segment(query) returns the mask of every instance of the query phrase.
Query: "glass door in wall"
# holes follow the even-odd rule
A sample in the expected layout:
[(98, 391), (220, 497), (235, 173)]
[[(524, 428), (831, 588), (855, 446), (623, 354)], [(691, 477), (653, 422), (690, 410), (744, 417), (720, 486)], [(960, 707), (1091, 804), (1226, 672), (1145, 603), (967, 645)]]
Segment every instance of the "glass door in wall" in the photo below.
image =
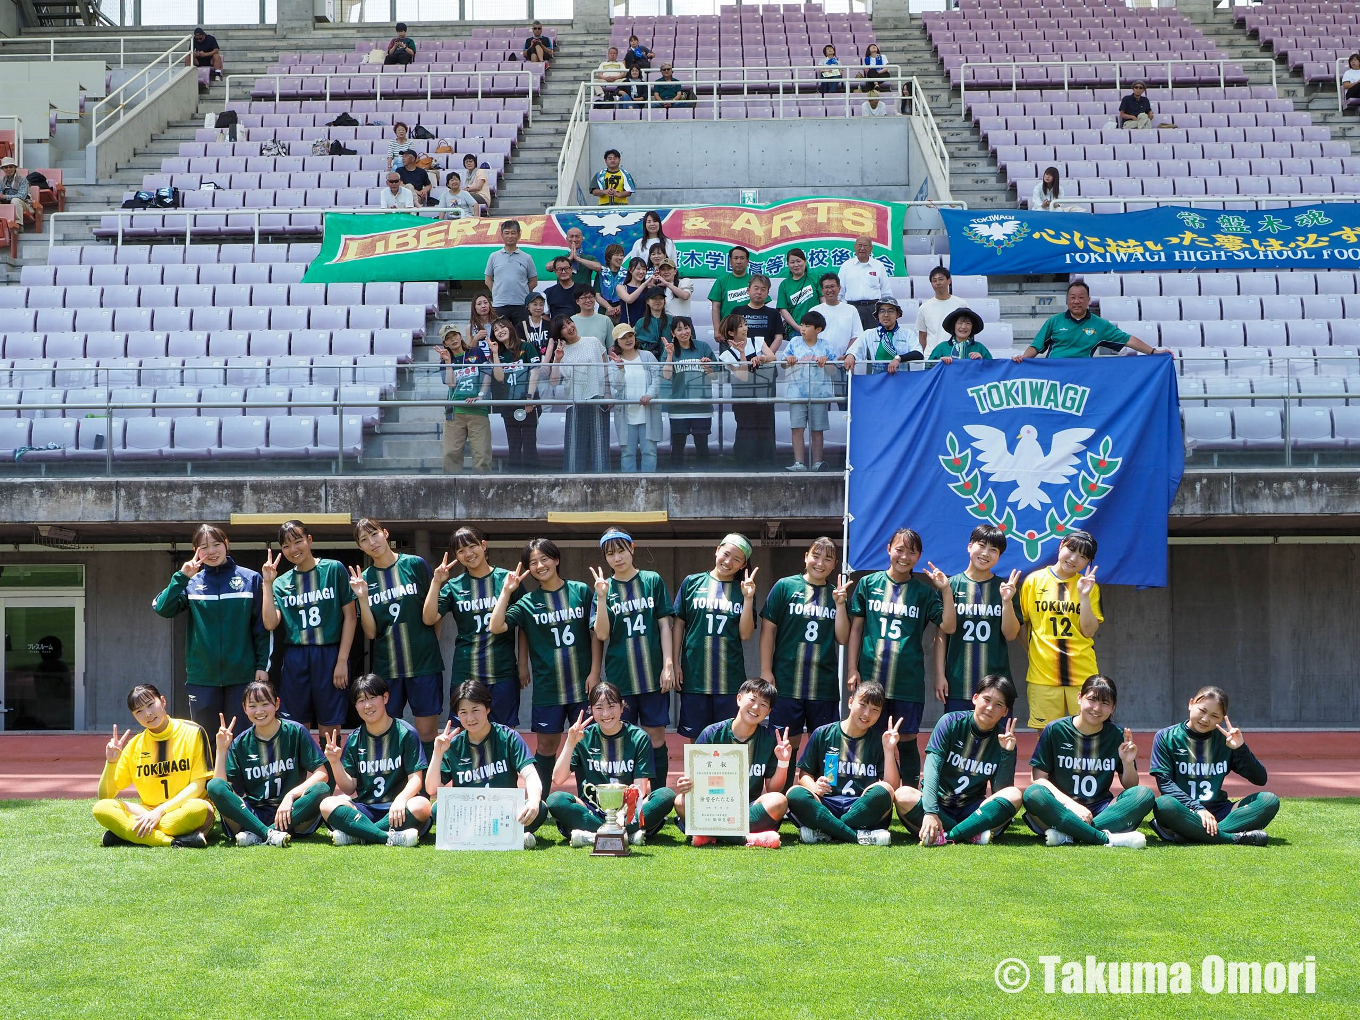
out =
[(3, 628), (3, 673), (0, 679), (0, 731), (74, 730), (83, 728), (84, 599), (80, 597), (0, 597), (0, 624)]

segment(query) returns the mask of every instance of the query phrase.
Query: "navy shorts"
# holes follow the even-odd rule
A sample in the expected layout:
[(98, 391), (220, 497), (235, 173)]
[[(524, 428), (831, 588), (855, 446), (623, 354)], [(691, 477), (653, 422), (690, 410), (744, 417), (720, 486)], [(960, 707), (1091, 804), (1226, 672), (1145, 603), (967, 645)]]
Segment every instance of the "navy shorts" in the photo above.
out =
[(780, 695), (770, 714), (768, 724), (777, 729), (782, 730), (788, 728), (791, 736), (799, 735), (805, 732), (810, 733), (819, 727), (839, 720), (839, 700), (822, 700), (787, 698)]
[(533, 705), (531, 726), (532, 732), (546, 734), (560, 734), (573, 724), (582, 712), (589, 712), (588, 702), (583, 701), (564, 705)]
[(242, 701), (247, 684), (243, 683), (224, 686), (201, 685), (186, 683), (185, 690), (188, 698), (190, 718), (208, 732), (216, 733), (212, 727), (220, 725), (219, 713), (229, 719), (234, 716), (243, 717)]
[(290, 645), (285, 649), (280, 674), (280, 697), (284, 715), (309, 728), (313, 725), (328, 727), (344, 725), (349, 705), (348, 690), (334, 687), (333, 678), (339, 650), (337, 645)]
[(671, 696), (670, 692), (654, 691), (624, 696), (623, 718), (625, 722), (643, 727), (664, 728), (670, 724), (670, 702)]
[(682, 736), (690, 740), (696, 739), (708, 725), (724, 721), (736, 715), (736, 694), (715, 695), (692, 693), (682, 693), (677, 731)]
[[(386, 822), (391, 808), (391, 803), (369, 804), (351, 800), (350, 804), (370, 821), (383, 827), (382, 823)], [(432, 824), (433, 814), (422, 823), (416, 826), (420, 836), (424, 837), (428, 832)], [(408, 815), (408, 821), (412, 820)]]
[(902, 720), (899, 731), (903, 738), (914, 738), (919, 732), (924, 707), (923, 703), (893, 699), (887, 699), (877, 722), (871, 731), (880, 736), (886, 728), (889, 717)]
[[(496, 681), (488, 685), (492, 698), (490, 714), (491, 721), (518, 730), (521, 689), (518, 678)], [(456, 690), (460, 682), (456, 677), (451, 680), (449, 692), (449, 717), (455, 726), (459, 725), (457, 718)]]
[(442, 676), (438, 674), (428, 674), (420, 676), (404, 678), (398, 677), (389, 680), (389, 699), (386, 711), (394, 718), (402, 718), (408, 702), (414, 717), (429, 717), (441, 715), (443, 704)]

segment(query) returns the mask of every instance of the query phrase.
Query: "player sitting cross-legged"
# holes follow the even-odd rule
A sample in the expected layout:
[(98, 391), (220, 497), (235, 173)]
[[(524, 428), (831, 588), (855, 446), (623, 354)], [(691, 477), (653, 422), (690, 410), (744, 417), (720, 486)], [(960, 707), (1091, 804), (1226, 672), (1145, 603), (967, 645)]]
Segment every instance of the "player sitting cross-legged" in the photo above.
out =
[[(212, 805), (204, 799), (205, 785), (211, 774), (211, 753), (206, 733), (194, 722), (170, 718), (165, 697), (151, 684), (138, 684), (128, 694), (127, 703), (137, 722), (146, 728), (140, 733), (125, 732), (120, 736), (116, 725), (105, 749), (105, 765), (99, 781), (99, 798), (92, 812), (104, 830), (104, 846), (131, 844), (165, 847), (204, 848), (215, 820)], [(117, 794), (131, 783), (139, 795), (136, 802), (120, 800)]]
[(799, 824), (803, 843), (830, 841), (889, 846), (891, 838), (887, 827), (891, 817), (894, 793), (900, 784), (896, 758), (899, 721), (889, 719), (880, 737), (874, 732), (885, 702), (885, 690), (877, 682), (862, 682), (851, 696), (846, 720), (817, 727), (798, 761), (797, 782), (788, 792), (789, 810)]
[(321, 810), (336, 846), (364, 843), (414, 847), (430, 826), (431, 803), (421, 792), (426, 761), (417, 732), (410, 724), (387, 714), (388, 688), (386, 681), (374, 674), (366, 674), (353, 684), (355, 707), (363, 725), (351, 732), (342, 747), (328, 735), (324, 751), (335, 781), (335, 794), (322, 801)]
[(228, 723), (223, 713), (216, 739), (217, 748), (213, 778), (208, 781), (207, 794), (222, 820), (224, 831), (243, 847), (265, 844), (278, 847), (289, 845), (292, 834), (309, 835), (319, 826), (321, 801), (331, 792), (325, 760), (309, 730), (297, 722), (279, 717), (279, 700), (270, 681), (254, 681), (246, 686), (242, 707), (251, 725), (238, 735), (234, 733), (236, 717)]
[(1013, 683), (1005, 677), (990, 674), (980, 682), (973, 697), (974, 711), (947, 713), (938, 721), (927, 745), (922, 790), (902, 786), (896, 793), (897, 812), (908, 829), (919, 836), (922, 846), (937, 846), (952, 842), (990, 843), (992, 836), (1001, 833), (1020, 807), (1021, 793), (1013, 784), (1016, 742), (1013, 719), (1003, 728), (999, 724), (1010, 713), (1016, 695)]

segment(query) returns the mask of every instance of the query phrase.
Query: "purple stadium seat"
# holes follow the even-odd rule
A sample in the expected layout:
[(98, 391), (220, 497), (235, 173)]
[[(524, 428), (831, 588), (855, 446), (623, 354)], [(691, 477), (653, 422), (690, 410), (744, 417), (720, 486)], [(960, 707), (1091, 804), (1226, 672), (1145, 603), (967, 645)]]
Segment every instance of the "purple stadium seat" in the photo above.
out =
[[(158, 405), (169, 403), (191, 403), (196, 405), (199, 398), (199, 388), (181, 387), (161, 387), (156, 389), (155, 399)], [(179, 407), (158, 406), (153, 414), (160, 418), (180, 418), (197, 416), (198, 410), (197, 406)], [(146, 381), (144, 372), (144, 385)]]
[(270, 386), (307, 386), (311, 381), (311, 359), (302, 355), (272, 356), (269, 360), (268, 378)]
[(316, 417), (309, 415), (288, 416), (277, 414), (269, 415), (268, 445), (263, 453), (267, 456), (309, 455), (315, 451), (316, 443)]
[(183, 459), (206, 459), (219, 447), (220, 421), (218, 417), (180, 417), (174, 422), (172, 446), (165, 456)]
[(142, 417), (129, 417), (125, 425), (121, 444), (114, 448), (114, 458), (131, 459), (159, 459), (169, 450), (171, 439), (171, 422), (170, 418)]

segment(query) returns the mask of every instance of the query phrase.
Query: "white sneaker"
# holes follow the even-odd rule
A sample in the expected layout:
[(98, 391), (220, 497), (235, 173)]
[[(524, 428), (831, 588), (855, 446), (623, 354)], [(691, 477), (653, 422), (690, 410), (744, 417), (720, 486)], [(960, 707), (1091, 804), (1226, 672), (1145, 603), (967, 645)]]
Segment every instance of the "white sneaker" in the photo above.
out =
[(811, 471), (816, 472), (823, 472), (826, 468), (826, 462), (822, 461), (817, 461), (812, 464)]
[(802, 462), (795, 462), (787, 467), (786, 470), (793, 472), (804, 472), (808, 470), (807, 465)]
[(388, 847), (416, 847), (419, 841), (419, 831), (415, 828), (398, 829), (389, 830), (387, 842)]
[(1048, 828), (1045, 832), (1046, 845), (1052, 847), (1067, 845), (1073, 845), (1075, 842), (1071, 837), (1055, 828)]
[(270, 828), (266, 841), (268, 845), (275, 847), (285, 847), (289, 845), (291, 841), (291, 835), (289, 832)]
[(238, 847), (250, 847), (260, 845), (264, 842), (259, 836), (254, 833), (247, 830), (242, 830), (236, 834), (235, 840)]
[(646, 845), (646, 834), (644, 830), (640, 829), (630, 835), (629, 839), (630, 845), (637, 847)]
[[(572, 831), (570, 845), (575, 848), (582, 848), (594, 845), (594, 833), (587, 830), (576, 829)], [(532, 848), (532, 847), (526, 839), (526, 848)], [(526, 837), (532, 838), (532, 834), (526, 833)]]
[(1146, 838), (1143, 833), (1137, 831), (1127, 832), (1115, 832), (1105, 831), (1108, 841), (1107, 846), (1140, 849), (1146, 847)]
[(533, 833), (529, 832), (524, 832), (523, 847), (526, 850), (533, 850), (536, 846), (536, 839)]
[(799, 833), (800, 839), (803, 844), (812, 844), (830, 841), (829, 837), (820, 831), (807, 826), (799, 826)]
[(886, 829), (876, 829), (874, 830), (857, 830), (857, 840), (859, 845), (868, 846), (891, 846), (891, 832)]
[(343, 846), (360, 845), (363, 841), (340, 830), (336, 829), (331, 831), (331, 837), (334, 846)]
[(992, 830), (985, 830), (971, 839), (970, 842), (976, 845), (986, 845), (990, 844), (992, 837)]

